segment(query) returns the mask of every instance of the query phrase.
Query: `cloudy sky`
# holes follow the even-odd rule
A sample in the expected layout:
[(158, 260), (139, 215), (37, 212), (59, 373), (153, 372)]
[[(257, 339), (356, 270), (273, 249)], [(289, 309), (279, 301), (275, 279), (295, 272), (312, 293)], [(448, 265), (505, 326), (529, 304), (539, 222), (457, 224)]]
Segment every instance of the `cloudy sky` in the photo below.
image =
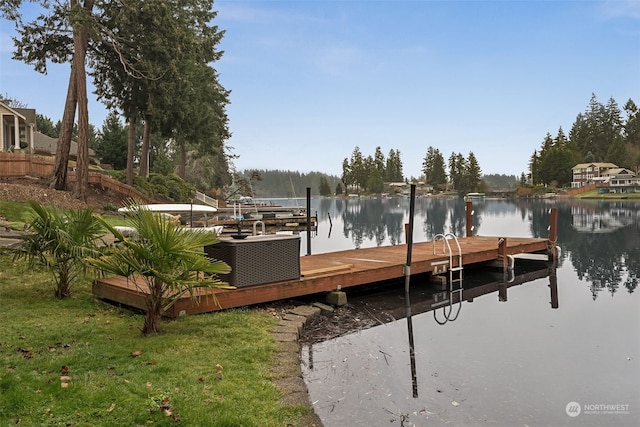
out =
[[(548, 132), (555, 136), (560, 126), (568, 133), (578, 113), (585, 110), (593, 93), (603, 104), (613, 97), (621, 108), (629, 97), (640, 105), (640, 0), (517, 1), (424, 1), (268, 1), (217, 0), (214, 7), (219, 13), (214, 23), (227, 32), (219, 47), (225, 54), (216, 65), (223, 86), (232, 91), (228, 110), (232, 137), (228, 143), (239, 158), (234, 161), (237, 170), (252, 168), (327, 172), (340, 175), (343, 158), (349, 158), (357, 145), (365, 156), (373, 155), (378, 145), (386, 156), (391, 149), (401, 152), (405, 175), (418, 177), (429, 145), (439, 149), (447, 160), (451, 153), (475, 154), (484, 173), (520, 174), (527, 171), (528, 160)], [(27, 65), (11, 60), (11, 24), (0, 20), (0, 93), (17, 99), (56, 121), (61, 119), (69, 70), (67, 65), (52, 66), (47, 76), (38, 75)], [(95, 101), (90, 103), (90, 122), (101, 129), (107, 111)]]

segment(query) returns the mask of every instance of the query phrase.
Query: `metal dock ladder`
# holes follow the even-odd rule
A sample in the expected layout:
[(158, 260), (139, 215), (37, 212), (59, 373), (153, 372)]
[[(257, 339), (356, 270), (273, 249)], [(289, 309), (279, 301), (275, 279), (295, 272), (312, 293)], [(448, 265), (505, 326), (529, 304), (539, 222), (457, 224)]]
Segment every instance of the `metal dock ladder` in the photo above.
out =
[[(436, 242), (441, 239), (443, 243), (442, 253), (448, 253), (449, 257), (447, 268), (448, 272), (448, 298), (432, 303), (434, 319), (438, 324), (443, 325), (449, 321), (456, 321), (461, 309), (463, 296), (463, 274), (462, 251), (457, 237), (453, 233), (437, 234), (433, 240), (433, 253), (436, 254)], [(457, 251), (457, 265), (453, 266), (453, 261), (454, 253), (449, 240), (454, 240)], [(453, 303), (454, 295), (458, 297), (457, 308), (455, 315), (452, 316), (453, 310)], [(440, 320), (437, 315), (438, 308), (442, 308), (444, 319)]]

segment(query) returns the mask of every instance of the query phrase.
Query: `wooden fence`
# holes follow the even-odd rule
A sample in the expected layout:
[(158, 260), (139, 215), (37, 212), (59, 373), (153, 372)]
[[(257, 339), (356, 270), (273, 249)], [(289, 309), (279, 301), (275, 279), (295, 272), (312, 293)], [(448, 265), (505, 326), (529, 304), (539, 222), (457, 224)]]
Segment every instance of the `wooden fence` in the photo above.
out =
[(586, 192), (594, 190), (598, 188), (604, 187), (608, 187), (608, 184), (600, 183), (594, 183), (580, 187), (571, 189), (566, 191), (565, 195), (566, 197), (570, 197)]
[[(52, 175), (54, 167), (54, 158), (49, 156), (34, 155), (25, 153), (14, 153), (0, 152), (0, 178), (15, 178), (27, 176), (41, 178), (48, 178)], [(151, 203), (155, 201), (129, 185), (128, 185), (114, 179), (102, 173), (94, 171), (89, 171), (88, 178), (89, 184), (99, 186), (104, 189), (110, 190), (121, 194), (130, 198), (142, 201), (146, 203)], [(70, 170), (67, 177), (68, 183), (76, 183), (76, 171)]]

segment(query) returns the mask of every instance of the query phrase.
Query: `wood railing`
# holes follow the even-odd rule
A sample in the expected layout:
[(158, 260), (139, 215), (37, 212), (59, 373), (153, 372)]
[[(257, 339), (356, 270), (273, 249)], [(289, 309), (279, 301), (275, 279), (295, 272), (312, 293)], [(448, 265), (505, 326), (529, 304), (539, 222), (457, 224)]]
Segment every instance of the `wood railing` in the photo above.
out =
[[(48, 178), (52, 175), (54, 167), (54, 158), (49, 156), (34, 155), (26, 153), (16, 153), (0, 152), (0, 178), (17, 178), (27, 176), (41, 178)], [(152, 203), (154, 200), (132, 187), (114, 179), (103, 173), (95, 171), (89, 171), (88, 176), (88, 184), (100, 186), (101, 188), (113, 191), (132, 199), (138, 200), (147, 203)], [(67, 181), (70, 183), (76, 183), (76, 172), (72, 170), (68, 171)]]

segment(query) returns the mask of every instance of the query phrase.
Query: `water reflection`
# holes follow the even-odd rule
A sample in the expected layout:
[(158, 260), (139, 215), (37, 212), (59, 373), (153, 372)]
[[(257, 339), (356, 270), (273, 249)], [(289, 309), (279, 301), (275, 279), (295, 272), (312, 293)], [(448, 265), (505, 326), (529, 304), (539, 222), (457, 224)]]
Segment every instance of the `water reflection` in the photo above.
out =
[[(465, 275), (463, 295), (458, 299), (446, 289), (412, 276), (410, 299), (404, 300), (401, 283), (395, 293), (385, 290), (373, 297), (349, 293), (349, 309), (355, 310), (349, 322), (338, 321), (322, 327), (333, 332), (328, 339), (310, 340), (303, 348), (303, 372), (313, 402), (326, 427), (348, 425), (567, 425), (640, 425), (640, 391), (636, 385), (640, 372), (640, 299), (636, 291), (640, 269), (640, 204), (571, 201), (489, 200), (474, 206), (474, 233), (483, 236), (548, 237), (549, 207), (558, 208), (558, 244), (562, 249), (556, 268), (524, 268), (525, 261), (517, 259), (515, 275), (504, 277), (502, 272)], [(408, 200), (390, 200), (330, 201), (324, 204), (318, 218), (332, 217), (334, 232), (327, 238), (328, 222), (313, 242), (314, 253), (403, 243), (404, 224), (408, 222)], [(426, 241), (443, 232), (465, 235), (465, 212), (462, 200), (417, 199), (413, 241)], [(630, 404), (631, 412), (602, 417), (582, 415), (574, 419), (564, 411), (567, 404), (574, 401), (583, 404)], [(461, 313), (455, 321), (442, 322), (442, 311), (434, 321), (434, 308), (444, 301), (444, 305), (460, 303)], [(397, 320), (407, 317), (405, 301), (411, 302), (410, 314), (415, 342), (415, 368), (410, 364), (408, 323)]]
[(571, 253), (571, 262), (580, 280), (588, 282), (594, 301), (602, 291), (608, 291), (612, 297), (621, 287), (631, 294), (637, 288), (640, 272), (640, 210), (638, 204), (617, 202), (605, 203), (601, 202), (593, 203), (582, 202), (562, 205), (567, 217), (571, 218), (571, 227), (566, 227), (565, 232), (562, 236), (562, 246)]
[(414, 341), (412, 322), (412, 315), (431, 311), (435, 322), (441, 326), (457, 320), (461, 312), (463, 301), (471, 303), (474, 299), (486, 294), (497, 293), (499, 302), (508, 302), (507, 292), (508, 288), (537, 280), (549, 276), (550, 304), (552, 309), (559, 308), (556, 268), (556, 263), (528, 262), (520, 261), (518, 265), (519, 274), (515, 274), (514, 269), (502, 272), (502, 280), (480, 284), (487, 276), (486, 272), (468, 280), (467, 286), (460, 276), (459, 283), (455, 278), (453, 281), (449, 280), (447, 290), (438, 289), (432, 285), (428, 288), (432, 292), (430, 296), (424, 293), (420, 295), (420, 302), (412, 305), (410, 295), (405, 293), (405, 310), (408, 328), (408, 338), (411, 361), (411, 372), (412, 394), (414, 398), (418, 398), (417, 371), (415, 362)]
[[(611, 202), (511, 200), (489, 200), (473, 205), (473, 234), (489, 236), (546, 238), (549, 232), (550, 207), (558, 208), (558, 243), (562, 249), (559, 261), (560, 265), (569, 260), (581, 279), (589, 283), (589, 289), (594, 300), (604, 290), (613, 295), (621, 288), (630, 293), (637, 289), (640, 272), (640, 204), (627, 202)], [(319, 220), (318, 235), (312, 239), (313, 253), (365, 247), (404, 244), (404, 226), (409, 220), (409, 203), (407, 199), (318, 199), (313, 201)], [(452, 233), (458, 236), (466, 236), (465, 203), (462, 199), (422, 198), (416, 200), (414, 242), (430, 241), (439, 233)], [(336, 233), (334, 227), (343, 232)], [(301, 247), (307, 247), (303, 241)]]
[[(498, 271), (476, 270), (468, 273), (460, 290), (449, 288), (447, 284), (431, 281), (428, 276), (412, 277), (409, 295), (403, 293), (401, 283), (394, 285), (387, 284), (382, 290), (350, 302), (353, 305), (364, 304), (363, 312), (369, 312), (376, 320), (375, 328), (385, 324), (398, 323), (399, 319), (406, 317), (408, 351), (409, 355), (411, 396), (415, 399), (419, 398), (418, 386), (421, 364), (428, 364), (428, 359), (416, 356), (413, 343), (426, 339), (421, 330), (415, 337), (412, 322), (414, 316), (420, 317), (429, 312), (433, 312), (433, 323), (442, 326), (458, 320), (462, 304), (470, 304), (482, 296), (494, 294), (497, 301), (502, 303), (508, 301), (507, 294), (509, 289), (548, 277), (548, 303), (553, 310), (559, 308), (557, 279), (555, 264), (539, 261), (518, 260), (516, 271), (509, 274)], [(314, 351), (314, 347), (324, 340), (309, 334), (301, 337), (303, 364), (306, 378), (322, 378), (332, 374), (326, 371), (334, 369), (313, 359), (319, 354), (323, 354), (325, 350)], [(456, 305), (459, 311), (444, 321), (435, 314), (440, 311), (452, 309)], [(361, 422), (351, 423), (353, 425), (382, 425), (374, 420), (360, 414)], [(397, 353), (380, 349), (379, 353), (387, 365)], [(410, 414), (398, 413), (396, 419), (391, 417), (402, 424), (411, 419)], [(318, 406), (326, 409), (330, 404), (332, 411), (336, 408), (337, 402), (327, 401)], [(376, 391), (358, 390), (349, 389), (349, 392), (369, 394)], [(330, 421), (327, 425), (342, 425), (342, 421), (335, 423)], [(353, 331), (346, 328), (341, 331), (347, 334)], [(322, 343), (319, 347), (324, 348), (326, 344)], [(395, 288), (390, 292), (389, 287)], [(376, 398), (374, 393), (371, 398)]]

